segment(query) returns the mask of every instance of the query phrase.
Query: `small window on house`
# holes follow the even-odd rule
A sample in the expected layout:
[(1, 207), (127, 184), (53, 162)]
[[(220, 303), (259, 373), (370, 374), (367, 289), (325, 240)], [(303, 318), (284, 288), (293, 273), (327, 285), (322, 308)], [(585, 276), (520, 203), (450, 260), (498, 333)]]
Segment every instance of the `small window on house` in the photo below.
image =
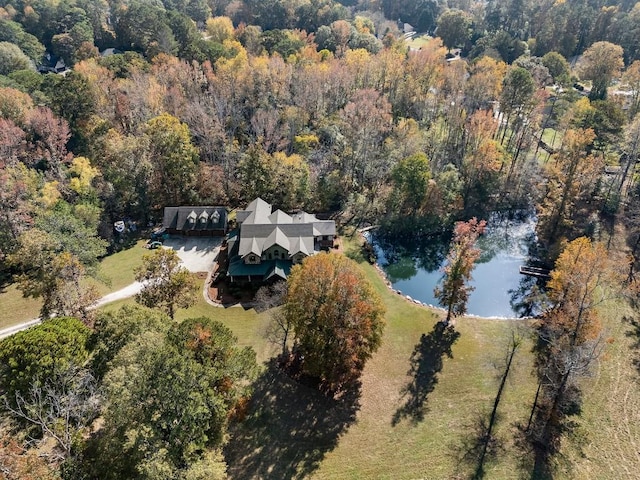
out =
[(268, 255), (268, 259), (271, 260), (272, 258), (272, 253), (269, 253)]
[(257, 259), (256, 258), (254, 255), (251, 255), (249, 258), (250, 261), (253, 262)]

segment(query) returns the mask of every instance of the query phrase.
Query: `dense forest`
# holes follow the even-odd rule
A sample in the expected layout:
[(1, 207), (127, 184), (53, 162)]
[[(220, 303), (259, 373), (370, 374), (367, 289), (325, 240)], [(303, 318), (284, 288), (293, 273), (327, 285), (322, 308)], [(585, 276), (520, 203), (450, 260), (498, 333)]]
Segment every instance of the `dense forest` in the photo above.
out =
[[(43, 459), (7, 434), (1, 449), (24, 452), (21, 462), (0, 465), (5, 478), (225, 478), (224, 444), (227, 422), (240, 417), (256, 372), (255, 353), (237, 346), (229, 329), (203, 317), (173, 325), (163, 314), (138, 308), (95, 316), (86, 309), (97, 299), (84, 277), (100, 278), (98, 260), (126, 246), (134, 233), (117, 233), (112, 226), (119, 220), (143, 228), (160, 222), (163, 206), (184, 204), (241, 207), (258, 196), (287, 212), (303, 209), (330, 214), (343, 226), (378, 225), (390, 235), (413, 239), (452, 231), (456, 222), (495, 211), (536, 210), (542, 262), (551, 267), (582, 246), (598, 258), (597, 240), (621, 235), (629, 253), (628, 272), (614, 281), (633, 287), (640, 254), (640, 203), (636, 167), (640, 151), (640, 2), (603, 0), (0, 0), (0, 284), (16, 284), (24, 295), (43, 299), (42, 316), (57, 315), (44, 329), (6, 342), (1, 349), (0, 382), (6, 417), (34, 437), (54, 438), (56, 454)], [(560, 277), (550, 286), (554, 312), (578, 320), (545, 325), (541, 330), (570, 346), (560, 350), (574, 352), (595, 336), (592, 313), (565, 311), (569, 280)], [(543, 430), (546, 453), (554, 453), (555, 437), (547, 420)], [(541, 364), (558, 360), (548, 342), (538, 349)], [(566, 378), (559, 374), (554, 400), (563, 401)], [(105, 424), (92, 438), (90, 427), (99, 416)], [(33, 345), (51, 350), (45, 359), (33, 354)], [(180, 372), (178, 386), (164, 371)], [(64, 436), (55, 425), (66, 414)], [(559, 405), (549, 405), (549, 413), (557, 420)], [(189, 404), (169, 405), (185, 397)], [(581, 236), (595, 241), (584, 247)], [(606, 270), (592, 259), (590, 267)], [(184, 420), (185, 429), (171, 428)]]

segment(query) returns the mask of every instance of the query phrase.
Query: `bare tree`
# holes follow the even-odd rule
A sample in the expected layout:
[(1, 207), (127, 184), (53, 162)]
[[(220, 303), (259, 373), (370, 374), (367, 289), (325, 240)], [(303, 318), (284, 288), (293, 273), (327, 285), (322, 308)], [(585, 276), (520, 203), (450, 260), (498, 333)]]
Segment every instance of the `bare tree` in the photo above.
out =
[(39, 437), (31, 437), (31, 441), (36, 442), (50, 438), (54, 439), (58, 450), (55, 461), (71, 457), (82, 432), (97, 416), (100, 410), (101, 398), (97, 388), (97, 382), (89, 371), (75, 365), (70, 365), (63, 369), (56, 370), (52, 376), (41, 381), (34, 380), (28, 393), (16, 392), (14, 407), (5, 396), (5, 407), (17, 420), (29, 423), (36, 427)]
[(273, 344), (281, 347), (281, 354), (283, 358), (288, 354), (288, 341), (292, 328), (291, 323), (279, 306), (283, 305), (286, 300), (287, 292), (287, 282), (280, 281), (273, 284), (262, 286), (257, 292), (254, 299), (257, 311), (267, 311), (270, 318), (265, 334), (267, 340)]

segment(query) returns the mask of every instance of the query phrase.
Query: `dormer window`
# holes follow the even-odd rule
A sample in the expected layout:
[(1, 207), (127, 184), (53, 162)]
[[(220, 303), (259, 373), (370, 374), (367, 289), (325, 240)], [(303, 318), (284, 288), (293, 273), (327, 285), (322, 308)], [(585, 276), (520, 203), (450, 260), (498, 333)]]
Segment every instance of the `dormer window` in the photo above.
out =
[(216, 209), (211, 215), (211, 219), (212, 223), (218, 223), (220, 219), (220, 215), (218, 211)]
[(209, 218), (209, 214), (208, 214), (205, 209), (200, 215), (199, 218), (200, 223), (204, 225), (205, 224), (206, 224)]
[(196, 215), (195, 211), (191, 211), (191, 212), (187, 217), (188, 220), (190, 224), (194, 224), (195, 223), (197, 218), (197, 213)]

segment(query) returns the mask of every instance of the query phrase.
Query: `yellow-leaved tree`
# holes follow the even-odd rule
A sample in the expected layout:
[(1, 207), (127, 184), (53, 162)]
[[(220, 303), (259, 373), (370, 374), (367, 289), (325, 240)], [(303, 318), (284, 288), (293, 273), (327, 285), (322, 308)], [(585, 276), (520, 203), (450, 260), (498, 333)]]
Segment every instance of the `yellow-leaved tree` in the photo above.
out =
[(526, 433), (535, 453), (534, 477), (544, 479), (549, 472), (551, 458), (558, 452), (563, 434), (572, 428), (573, 423), (568, 419), (580, 413), (583, 394), (579, 380), (587, 375), (603, 349), (603, 331), (599, 316), (599, 308), (612, 292), (612, 288), (622, 283), (622, 269), (611, 257), (602, 243), (592, 243), (587, 237), (580, 237), (567, 244), (557, 260), (548, 285), (548, 295), (551, 305), (543, 314), (536, 327), (538, 341), (535, 348), (536, 358), (536, 372), (540, 381)]

